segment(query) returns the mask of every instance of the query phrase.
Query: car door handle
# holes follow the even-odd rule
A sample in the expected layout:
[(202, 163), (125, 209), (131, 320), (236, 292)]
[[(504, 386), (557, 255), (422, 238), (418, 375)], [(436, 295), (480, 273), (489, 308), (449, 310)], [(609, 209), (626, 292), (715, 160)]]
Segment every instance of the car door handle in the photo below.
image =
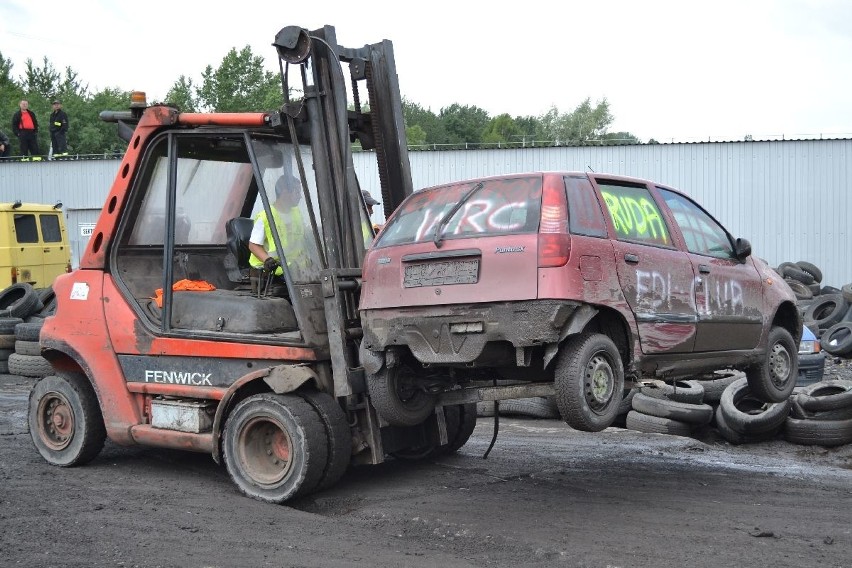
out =
[(710, 272), (710, 267), (707, 265), (703, 264), (699, 264), (698, 268), (700, 273), (705, 274), (709, 274)]
[(638, 255), (628, 253), (624, 255), (624, 259), (627, 263), (634, 264), (638, 264), (640, 259)]

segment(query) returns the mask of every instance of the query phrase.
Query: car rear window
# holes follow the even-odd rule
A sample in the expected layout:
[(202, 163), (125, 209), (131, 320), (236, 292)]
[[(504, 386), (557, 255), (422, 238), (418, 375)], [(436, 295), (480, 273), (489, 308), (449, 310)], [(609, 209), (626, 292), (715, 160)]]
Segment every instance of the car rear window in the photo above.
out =
[(540, 218), (542, 180), (540, 176), (472, 181), (421, 190), (406, 199), (379, 235), (375, 247), (421, 242), (434, 239), (437, 227), (459, 201), (464, 200), (462, 204), (443, 225), (441, 233), (444, 240), (495, 235), (537, 232)]

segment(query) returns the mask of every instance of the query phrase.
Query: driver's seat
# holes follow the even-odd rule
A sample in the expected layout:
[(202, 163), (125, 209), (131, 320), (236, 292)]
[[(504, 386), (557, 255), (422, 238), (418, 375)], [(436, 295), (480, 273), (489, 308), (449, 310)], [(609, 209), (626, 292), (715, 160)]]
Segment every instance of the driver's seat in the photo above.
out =
[(227, 242), (228, 253), (225, 258), (225, 267), (229, 280), (238, 284), (250, 285), (250, 268), (249, 261), (250, 253), (248, 245), (254, 223), (251, 218), (237, 217), (227, 221), (225, 227)]

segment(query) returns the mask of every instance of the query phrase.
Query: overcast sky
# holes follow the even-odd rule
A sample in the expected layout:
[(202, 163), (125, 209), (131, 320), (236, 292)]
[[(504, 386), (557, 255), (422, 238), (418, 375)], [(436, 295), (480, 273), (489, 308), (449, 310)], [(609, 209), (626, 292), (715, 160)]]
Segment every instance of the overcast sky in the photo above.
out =
[(21, 77), (28, 57), (39, 66), (45, 56), (59, 72), (70, 66), (93, 92), (107, 87), (147, 91), (149, 100), (160, 100), (181, 74), (198, 82), (205, 66), (217, 67), (230, 49), (250, 46), (253, 54), (263, 56), (270, 71), (277, 71), (276, 53), (271, 44), (279, 28), (290, 24), (312, 29), (327, 25), (335, 26), (339, 43), (350, 48), (387, 39), (393, 42), (402, 95), (436, 113), (452, 103), (478, 106), (492, 115), (541, 115), (553, 106), (568, 113), (588, 97), (594, 104), (606, 97), (615, 120), (610, 131), (628, 131), (643, 140), (686, 141), (800, 136), (852, 136), (852, 0), (717, 0), (711, 1), (616, 0), (491, 2), (434, 0), (413, 2), (311, 0), (307, 2), (222, 2), (183, 0), (131, 2), (112, 0), (37, 1), (3, 0), (0, 4), (0, 54), (13, 62), (13, 77)]

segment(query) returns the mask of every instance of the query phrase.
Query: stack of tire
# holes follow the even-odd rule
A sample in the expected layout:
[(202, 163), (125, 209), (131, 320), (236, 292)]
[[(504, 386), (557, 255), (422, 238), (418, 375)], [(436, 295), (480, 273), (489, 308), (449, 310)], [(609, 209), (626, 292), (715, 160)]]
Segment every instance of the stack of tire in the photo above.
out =
[(789, 442), (802, 445), (835, 446), (852, 443), (852, 381), (836, 380), (826, 380), (805, 387), (801, 392), (790, 397), (790, 414), (786, 419), (783, 430), (784, 438)]
[(797, 297), (799, 308), (806, 326), (819, 338), (822, 348), (831, 355), (848, 358), (852, 357), (852, 283), (844, 285), (841, 289), (822, 285), (822, 271), (810, 262), (800, 261), (795, 263), (791, 262), (783, 262), (774, 270), (782, 275)]
[(10, 286), (0, 292), (0, 372), (31, 377), (41, 377), (52, 374), (52, 368), (47, 360), (42, 357), (39, 342), (39, 334), (45, 318), (53, 313), (56, 307), (55, 296), (51, 287), (37, 290), (27, 283), (18, 283)]
[[(710, 423), (713, 419), (713, 407), (704, 402), (704, 388), (697, 380), (678, 380), (671, 384), (659, 381), (639, 387), (639, 391), (632, 396), (631, 410), (626, 413), (625, 424), (627, 429), (648, 433), (657, 433), (687, 436), (691, 436), (693, 431)], [(625, 400), (631, 395), (627, 394)]]

